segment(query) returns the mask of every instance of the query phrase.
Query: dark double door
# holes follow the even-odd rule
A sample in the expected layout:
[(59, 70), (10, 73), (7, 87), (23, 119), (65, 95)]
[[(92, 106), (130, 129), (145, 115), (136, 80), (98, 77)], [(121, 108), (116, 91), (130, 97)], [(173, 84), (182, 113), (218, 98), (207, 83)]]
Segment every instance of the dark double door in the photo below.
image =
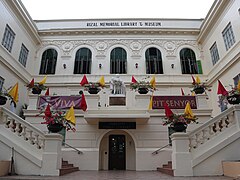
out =
[(126, 170), (126, 157), (125, 136), (123, 135), (110, 135), (109, 138), (109, 170)]

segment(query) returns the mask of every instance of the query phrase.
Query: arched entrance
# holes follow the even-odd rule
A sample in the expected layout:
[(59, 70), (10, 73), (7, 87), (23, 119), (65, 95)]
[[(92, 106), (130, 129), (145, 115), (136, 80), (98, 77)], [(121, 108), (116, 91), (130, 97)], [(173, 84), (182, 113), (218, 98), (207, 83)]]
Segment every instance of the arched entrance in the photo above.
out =
[(105, 134), (101, 140), (99, 148), (99, 170), (136, 170), (136, 155), (135, 144), (133, 139), (130, 134), (122, 130), (114, 130)]

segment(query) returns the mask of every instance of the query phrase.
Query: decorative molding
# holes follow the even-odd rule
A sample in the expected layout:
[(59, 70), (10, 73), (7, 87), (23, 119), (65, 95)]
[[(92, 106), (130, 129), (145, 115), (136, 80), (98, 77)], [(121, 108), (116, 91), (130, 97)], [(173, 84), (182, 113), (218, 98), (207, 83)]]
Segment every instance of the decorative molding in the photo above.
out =
[(97, 59), (98, 58), (105, 58), (107, 55), (107, 51), (112, 47), (121, 45), (122, 46), (126, 47), (128, 52), (131, 57), (139, 58), (142, 54), (144, 49), (149, 46), (153, 46), (160, 47), (166, 51), (166, 56), (169, 57), (175, 57), (176, 55), (176, 50), (181, 46), (186, 45), (191, 46), (197, 49), (201, 50), (201, 48), (197, 43), (197, 41), (193, 40), (172, 40), (150, 39), (143, 39), (139, 40), (125, 39), (110, 39), (108, 40), (85, 40), (71, 41), (53, 40), (47, 41), (43, 41), (42, 46), (42, 48), (51, 45), (57, 46), (60, 50), (62, 54), (62, 56), (72, 56), (73, 50), (79, 47), (84, 45), (92, 47), (95, 50)]

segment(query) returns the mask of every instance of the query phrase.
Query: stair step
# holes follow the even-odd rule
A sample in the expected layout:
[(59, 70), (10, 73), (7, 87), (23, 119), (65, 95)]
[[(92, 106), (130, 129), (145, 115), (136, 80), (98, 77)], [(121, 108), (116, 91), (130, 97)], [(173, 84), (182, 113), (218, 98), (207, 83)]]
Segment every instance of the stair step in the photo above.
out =
[(164, 168), (160, 167), (156, 169), (158, 170), (156, 171), (160, 171), (159, 172), (173, 176), (174, 176), (174, 174), (173, 169), (169, 168)]
[(79, 168), (78, 167), (74, 167), (74, 165), (73, 164), (69, 164), (68, 161), (66, 161), (62, 160), (62, 166), (60, 170), (60, 176), (71, 173), (77, 171), (79, 171)]
[(163, 168), (170, 168), (171, 169), (172, 168), (172, 164), (163, 164)]
[(60, 171), (60, 176), (74, 172), (79, 171), (79, 168), (77, 167), (69, 167), (65, 168), (61, 168)]

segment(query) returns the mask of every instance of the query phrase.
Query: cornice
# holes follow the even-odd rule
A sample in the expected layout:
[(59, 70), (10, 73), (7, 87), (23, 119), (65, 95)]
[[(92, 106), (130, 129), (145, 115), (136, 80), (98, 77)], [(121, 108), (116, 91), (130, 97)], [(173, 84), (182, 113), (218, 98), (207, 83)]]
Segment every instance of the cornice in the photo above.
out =
[(38, 36), (38, 31), (36, 26), (34, 22), (31, 18), (31, 17), (26, 9), (22, 3), (21, 0), (11, 1), (13, 0), (3, 0), (3, 3), (8, 6), (11, 11), (13, 12), (16, 17), (20, 22), (21, 25), (25, 28), (28, 33), (28, 34), (37, 45), (40, 44), (41, 44), (41, 40), (39, 34)]
[(123, 29), (68, 29), (64, 30), (58, 29), (44, 30), (38, 31), (39, 35), (42, 36), (70, 36), (89, 35), (93, 36), (100, 35), (146, 35), (192, 35), (196, 36), (199, 35), (200, 31), (199, 29), (167, 29), (169, 28), (161, 29), (143, 29), (125, 28)]
[(212, 6), (203, 22), (201, 27), (200, 28), (200, 32), (197, 41), (201, 44), (207, 37), (207, 36), (213, 27), (221, 16), (228, 5), (231, 1), (229, 0), (215, 0)]

